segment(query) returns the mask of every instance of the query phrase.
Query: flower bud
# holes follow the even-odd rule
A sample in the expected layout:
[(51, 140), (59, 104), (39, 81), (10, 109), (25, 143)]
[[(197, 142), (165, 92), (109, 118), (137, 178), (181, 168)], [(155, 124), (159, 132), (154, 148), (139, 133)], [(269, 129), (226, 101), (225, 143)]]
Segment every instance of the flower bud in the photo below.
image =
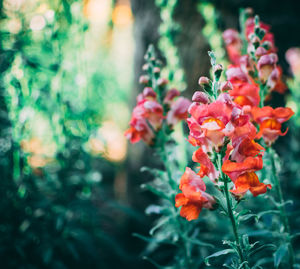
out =
[(259, 37), (253, 34), (252, 35), (251, 33), (249, 38), (254, 47), (257, 48), (259, 46), (260, 42), (260, 41)]
[(153, 70), (153, 72), (156, 74), (161, 72), (159, 71), (161, 71), (159, 67), (155, 67)]
[(159, 78), (157, 82), (157, 85), (161, 87), (161, 86), (165, 86), (168, 82), (168, 80), (164, 78)]
[(236, 30), (232, 29), (227, 29), (227, 30), (223, 32), (222, 36), (224, 41), (226, 45), (227, 46), (234, 43), (239, 42), (240, 42), (240, 38), (239, 34)]
[(148, 84), (149, 81), (149, 77), (145, 75), (141, 75), (143, 76), (140, 76), (139, 81), (140, 84)]
[(221, 73), (223, 70), (223, 66), (220, 64), (216, 64), (214, 67), (214, 73)]
[(152, 88), (150, 87), (145, 87), (143, 91), (143, 95), (146, 99), (148, 97), (152, 98), (156, 98), (156, 94)]
[(221, 87), (220, 88), (222, 92), (226, 92), (230, 90), (233, 90), (233, 86), (231, 82), (227, 81), (221, 83)]
[(147, 71), (149, 66), (148, 64), (144, 64), (142, 67), (143, 72), (144, 71)]
[(266, 49), (266, 50), (270, 50), (272, 48), (273, 44), (269, 41), (264, 41), (262, 45), (262, 47)]
[(200, 91), (196, 91), (193, 95), (192, 100), (193, 102), (197, 102), (201, 103), (206, 104), (209, 102), (209, 98), (208, 97), (205, 93)]
[(210, 81), (209, 78), (202, 76), (201, 76), (198, 81), (198, 83), (200, 86), (209, 85)]
[(263, 47), (261, 46), (257, 48), (255, 52), (255, 56), (258, 58), (259, 58), (264, 55), (267, 54), (267, 50)]
[(171, 89), (167, 92), (163, 102), (166, 104), (170, 104), (172, 102), (174, 98), (179, 96), (180, 94), (180, 93), (177, 89), (173, 88)]
[(274, 53), (269, 53), (271, 54), (264, 55), (260, 58), (257, 64), (257, 67), (259, 71), (259, 75), (260, 79), (264, 82), (267, 81), (268, 77), (269, 77), (273, 70), (276, 66), (278, 59), (277, 55)]

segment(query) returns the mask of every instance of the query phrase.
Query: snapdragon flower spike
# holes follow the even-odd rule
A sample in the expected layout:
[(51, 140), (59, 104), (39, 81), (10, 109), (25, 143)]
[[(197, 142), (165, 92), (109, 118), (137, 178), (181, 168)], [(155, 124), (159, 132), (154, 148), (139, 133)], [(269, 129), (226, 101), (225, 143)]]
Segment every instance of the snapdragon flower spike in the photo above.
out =
[[(234, 43), (241, 43), (243, 39), (239, 39), (235, 30), (231, 29), (226, 30), (223, 34), (223, 38), (225, 42), (229, 58), (236, 69), (236, 70), (229, 68), (227, 80), (232, 81), (231, 74), (233, 71), (237, 76), (243, 80), (243, 84), (247, 82), (254, 85), (250, 87), (249, 85), (245, 86), (246, 90), (252, 88), (253, 92), (249, 96), (255, 97), (257, 101), (257, 90), (259, 87), (259, 82), (256, 80), (259, 79), (262, 84), (266, 85), (269, 91), (276, 91), (280, 93), (284, 93), (287, 87), (281, 80), (282, 73), (281, 69), (277, 64), (278, 59), (274, 42), (274, 36), (270, 31), (270, 26), (267, 25), (259, 21), (258, 17), (254, 18), (247, 18), (245, 25), (245, 40), (249, 43), (245, 44), (248, 48), (248, 55), (242, 55), (241, 50), (242, 45), (236, 46), (228, 45)], [(251, 103), (246, 97), (247, 93), (242, 92), (240, 96), (237, 100), (238, 104), (245, 105)], [(232, 92), (236, 98), (240, 87), (233, 83), (235, 87), (236, 91)], [(234, 47), (234, 53), (232, 52)], [(258, 74), (257, 79), (256, 74)]]
[(188, 116), (187, 110), (191, 103), (188, 99), (180, 96), (180, 92), (175, 89), (166, 90), (166, 86), (169, 82), (165, 79), (160, 77), (160, 69), (157, 65), (157, 61), (153, 55), (152, 47), (148, 51), (145, 57), (147, 64), (142, 68), (149, 74), (145, 75), (142, 75), (139, 80), (140, 84), (144, 85), (145, 87), (142, 93), (137, 96), (137, 104), (133, 110), (129, 129), (125, 131), (125, 136), (129, 139), (131, 143), (136, 143), (142, 140), (148, 145), (152, 145), (157, 134), (162, 128), (165, 119), (170, 131), (180, 120), (185, 120)]
[(182, 192), (176, 195), (175, 200), (175, 207), (181, 207), (180, 215), (185, 218), (189, 221), (197, 219), (202, 209), (203, 208), (212, 209), (215, 202), (215, 200), (212, 196), (205, 192), (206, 186), (203, 180), (193, 170), (188, 167), (187, 166), (185, 172), (181, 178), (179, 188)]
[(259, 132), (256, 137), (258, 139), (262, 137), (265, 141), (267, 145), (271, 145), (279, 136), (283, 136), (287, 133), (288, 129), (284, 132), (281, 131), (282, 123), (288, 121), (295, 113), (289, 108), (285, 108), (281, 107), (274, 109), (270, 106), (266, 106), (261, 108), (252, 108), (252, 114), (254, 119), (259, 125)]

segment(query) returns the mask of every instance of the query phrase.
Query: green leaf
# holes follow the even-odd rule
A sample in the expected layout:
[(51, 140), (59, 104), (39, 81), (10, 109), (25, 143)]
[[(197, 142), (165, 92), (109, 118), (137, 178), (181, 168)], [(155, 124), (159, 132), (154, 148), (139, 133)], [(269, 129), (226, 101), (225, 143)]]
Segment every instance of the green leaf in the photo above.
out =
[(263, 216), (269, 214), (277, 214), (281, 213), (277, 210), (266, 210), (268, 211), (264, 211), (257, 214), (258, 219), (259, 219)]
[(283, 258), (287, 252), (288, 250), (288, 244), (284, 244), (280, 246), (277, 250), (274, 255), (274, 266), (277, 268), (280, 264)]
[(167, 200), (170, 200), (170, 197), (165, 194), (164, 192), (159, 190), (148, 184), (142, 184), (141, 187), (143, 189), (147, 189), (156, 195)]
[(173, 267), (171, 266), (164, 266), (160, 265), (157, 263), (152, 259), (148, 257), (144, 256), (143, 259), (148, 261), (156, 267), (156, 268), (161, 269), (173, 269)]
[(215, 246), (209, 243), (207, 243), (197, 239), (189, 238), (185, 236), (183, 236), (184, 239), (193, 244), (206, 247), (210, 247), (212, 248)]
[(240, 269), (244, 268), (244, 265), (248, 264), (248, 261), (245, 261), (239, 265), (238, 269)]
[(133, 233), (132, 236), (136, 237), (144, 241), (149, 243), (166, 244), (176, 245), (175, 243), (169, 240), (161, 240), (157, 238), (144, 236), (136, 233)]
[(205, 260), (204, 260), (206, 265), (209, 266), (210, 266), (209, 261), (209, 259), (221, 256), (222, 255), (226, 255), (230, 253), (234, 253), (236, 252), (232, 249), (225, 249), (221, 251), (219, 251), (205, 258)]
[(275, 250), (276, 246), (277, 245), (271, 244), (264, 244), (266, 245), (262, 245), (256, 248), (251, 251), (250, 250), (249, 256), (251, 256), (255, 254), (264, 249), (269, 248), (274, 248)]

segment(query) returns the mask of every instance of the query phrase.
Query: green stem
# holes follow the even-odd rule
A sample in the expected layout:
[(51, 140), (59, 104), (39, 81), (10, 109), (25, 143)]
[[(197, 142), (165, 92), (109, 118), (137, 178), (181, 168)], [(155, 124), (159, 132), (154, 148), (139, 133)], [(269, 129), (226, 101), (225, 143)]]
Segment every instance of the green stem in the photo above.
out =
[(289, 254), (289, 258), (290, 268), (293, 268), (293, 266), (295, 262), (295, 258), (294, 251), (291, 241), (290, 233), (291, 233), (289, 222), (285, 206), (285, 202), (283, 196), (282, 190), (276, 167), (275, 162), (274, 150), (270, 147), (268, 147), (267, 150), (269, 154), (271, 162), (272, 171), (273, 179), (273, 184), (275, 188), (276, 193), (279, 199), (280, 205), (278, 206), (277, 207), (280, 212), (280, 217), (282, 222), (284, 226), (284, 231), (289, 235), (285, 237), (285, 238), (288, 245)]
[[(233, 213), (233, 206), (232, 204), (228, 186), (229, 180), (223, 173), (221, 167), (222, 162), (222, 158), (220, 154), (218, 154), (218, 166), (220, 173), (222, 179), (224, 183), (224, 191), (226, 200), (227, 208), (227, 212), (226, 212), (230, 219), (234, 236), (235, 238), (236, 245), (240, 261), (240, 264), (244, 263), (246, 260), (243, 254), (241, 241), (240, 238), (238, 231), (238, 225)], [(244, 264), (242, 268), (248, 268), (248, 266)]]
[(227, 207), (227, 213), (229, 217), (231, 222), (234, 235), (236, 243), (237, 249), (239, 255), (240, 261), (240, 263), (243, 263), (245, 260), (243, 254), (241, 245), (240, 241), (240, 237), (238, 231), (236, 220), (233, 214), (233, 210), (230, 196), (228, 187), (228, 183), (227, 178), (224, 183), (224, 190), (226, 199)]

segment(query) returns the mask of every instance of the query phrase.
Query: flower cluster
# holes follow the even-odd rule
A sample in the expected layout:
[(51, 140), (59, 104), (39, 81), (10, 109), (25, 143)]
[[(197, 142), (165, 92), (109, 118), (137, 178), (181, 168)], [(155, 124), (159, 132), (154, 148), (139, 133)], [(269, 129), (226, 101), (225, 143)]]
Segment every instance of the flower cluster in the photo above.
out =
[[(256, 128), (252, 122), (252, 117), (236, 99), (234, 95), (230, 94), (234, 89), (232, 89), (232, 83), (238, 83), (237, 79), (220, 83), (218, 81), (220, 69), (216, 64), (214, 68), (216, 81), (211, 81), (205, 77), (199, 78), (199, 84), (203, 87), (203, 91), (196, 91), (193, 97), (193, 102), (189, 108), (190, 117), (187, 120), (189, 128), (189, 142), (198, 149), (193, 154), (192, 160), (199, 164), (199, 170), (197, 174), (189, 168), (187, 168), (181, 179), (179, 188), (183, 192), (176, 195), (176, 207), (182, 206), (180, 214), (188, 220), (197, 219), (202, 208), (207, 208), (211, 209), (215, 199), (205, 192), (205, 184), (202, 179), (205, 175), (216, 185), (227, 180), (231, 180), (235, 186), (230, 191), (237, 199), (241, 198), (249, 191), (255, 196), (265, 193), (271, 185), (260, 182), (255, 172), (263, 168), (263, 164), (262, 157), (264, 153), (264, 148), (253, 140), (258, 136)], [(245, 96), (250, 99), (252, 96)]]
[[(177, 89), (173, 88), (167, 91), (164, 89), (168, 82), (166, 79), (161, 78), (155, 79), (160, 70), (157, 66), (154, 70), (155, 77), (151, 80), (149, 76), (140, 76), (140, 83), (145, 86), (142, 93), (137, 96), (137, 104), (133, 110), (129, 129), (125, 131), (125, 136), (129, 139), (132, 144), (142, 140), (148, 145), (152, 145), (158, 131), (161, 130), (164, 120), (166, 120), (166, 124), (171, 131), (175, 125), (182, 120), (186, 119), (188, 116), (188, 108), (191, 102), (186, 98), (180, 96), (180, 92)], [(156, 91), (152, 89), (156, 87)]]
[[(249, 17), (245, 22), (244, 29), (245, 36), (241, 37), (235, 29), (228, 29), (223, 34), (223, 38), (225, 43), (229, 58), (232, 63), (227, 72), (228, 80), (236, 82), (237, 83), (233, 83), (234, 89), (232, 93), (236, 98), (240, 96), (240, 100), (244, 105), (248, 104), (257, 105), (258, 97), (259, 82), (265, 83), (268, 89), (282, 93), (287, 89), (281, 78), (282, 72), (281, 68), (277, 63), (278, 59), (274, 42), (274, 35), (270, 31), (270, 26), (258, 21), (258, 18)], [(238, 90), (241, 86), (246, 88), (241, 90), (240, 95), (238, 95)], [(246, 98), (248, 94), (254, 100), (247, 100)], [(251, 83), (251, 89), (248, 89)]]
[[(280, 67), (277, 63), (278, 59), (274, 42), (274, 37), (270, 30), (270, 26), (259, 21), (258, 17), (252, 18), (248, 12), (248, 17), (245, 21), (244, 30), (244, 43), (237, 31), (233, 29), (226, 30), (223, 34), (224, 40), (229, 57), (232, 63), (229, 67), (226, 73), (227, 79), (231, 83), (232, 89), (228, 91), (236, 103), (243, 107), (243, 111), (248, 114), (259, 127), (259, 132), (256, 137), (258, 139), (262, 137), (267, 145), (271, 145), (278, 137), (287, 134), (281, 131), (281, 124), (286, 121), (294, 114), (292, 110), (288, 108), (279, 108), (273, 109), (270, 107), (263, 107), (266, 94), (271, 91), (276, 91), (283, 94), (286, 88), (281, 79), (282, 71)], [(242, 47), (246, 48), (243, 56), (242, 52)]]

